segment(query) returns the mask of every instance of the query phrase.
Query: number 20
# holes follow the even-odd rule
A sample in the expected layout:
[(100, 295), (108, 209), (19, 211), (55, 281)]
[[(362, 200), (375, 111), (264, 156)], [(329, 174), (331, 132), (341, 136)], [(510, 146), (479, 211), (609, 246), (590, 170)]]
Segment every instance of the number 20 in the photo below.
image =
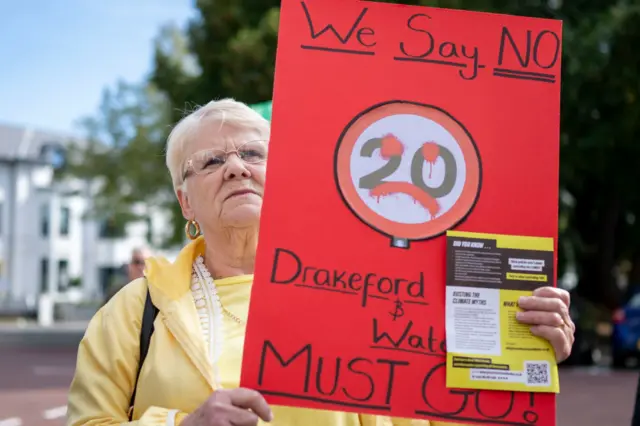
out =
[[(439, 150), (438, 157), (443, 159), (445, 166), (445, 176), (442, 183), (437, 187), (433, 188), (426, 185), (423, 178), (423, 169), (426, 161), (423, 156), (421, 147), (417, 149), (413, 155), (411, 166), (411, 180), (413, 184), (436, 199), (445, 196), (451, 192), (455, 184), (457, 173), (457, 166), (455, 158), (449, 149), (441, 145), (438, 145)], [(372, 189), (385, 182), (384, 179), (388, 177), (396, 171), (401, 163), (402, 155), (390, 156), (386, 164), (380, 168), (362, 177), (359, 182), (360, 189)], [(371, 158), (376, 149), (382, 149), (382, 138), (373, 138), (364, 143), (360, 151), (360, 156)]]

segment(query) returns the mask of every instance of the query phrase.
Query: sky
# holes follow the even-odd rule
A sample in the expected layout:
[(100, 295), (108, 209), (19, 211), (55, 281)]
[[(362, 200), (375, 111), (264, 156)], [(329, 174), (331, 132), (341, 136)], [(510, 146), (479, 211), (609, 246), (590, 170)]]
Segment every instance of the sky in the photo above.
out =
[(173, 22), (182, 27), (194, 13), (193, 0), (0, 0), (0, 123), (31, 126), (36, 129), (79, 134), (78, 118), (96, 113), (103, 88), (113, 85), (119, 78), (132, 83), (140, 81), (151, 71), (154, 38), (163, 24)]

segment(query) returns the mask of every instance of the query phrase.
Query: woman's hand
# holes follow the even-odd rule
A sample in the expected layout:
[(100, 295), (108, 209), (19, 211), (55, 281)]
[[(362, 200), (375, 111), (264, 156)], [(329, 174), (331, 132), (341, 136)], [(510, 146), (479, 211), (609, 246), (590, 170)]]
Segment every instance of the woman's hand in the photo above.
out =
[(562, 362), (570, 355), (574, 339), (575, 325), (569, 316), (570, 296), (567, 291), (552, 287), (543, 287), (535, 290), (532, 296), (522, 296), (518, 304), (525, 312), (517, 312), (516, 319), (522, 323), (532, 325), (531, 330), (532, 334), (546, 339), (551, 343), (555, 351), (557, 361)]
[(258, 420), (261, 419), (266, 422), (270, 422), (273, 417), (272, 413), (267, 403), (260, 393), (251, 389), (243, 388), (235, 388), (237, 389), (220, 390), (213, 393), (199, 408), (189, 415), (181, 422), (181, 426), (254, 426), (258, 424)]

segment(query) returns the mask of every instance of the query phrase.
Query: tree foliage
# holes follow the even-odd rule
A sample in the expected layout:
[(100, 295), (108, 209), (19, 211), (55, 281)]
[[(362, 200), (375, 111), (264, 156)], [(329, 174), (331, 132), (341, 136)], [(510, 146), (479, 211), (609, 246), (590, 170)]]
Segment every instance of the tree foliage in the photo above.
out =
[[(640, 285), (640, 228), (637, 221), (640, 216), (640, 193), (634, 188), (640, 180), (640, 168), (635, 164), (640, 156), (640, 145), (634, 140), (640, 133), (640, 80), (637, 76), (640, 58), (636, 51), (640, 41), (640, 7), (631, 0), (457, 0), (411, 1), (402, 0), (393, 3), (416, 4), (559, 19), (563, 19), (563, 35), (561, 157), (561, 229), (562, 265), (574, 261), (580, 274), (579, 291), (586, 297), (614, 308), (622, 298), (615, 284), (615, 267), (626, 260)], [(250, 103), (265, 101), (271, 99), (279, 10), (279, 0), (196, 0), (196, 14), (183, 33), (171, 28), (164, 28), (155, 44), (154, 64), (149, 83), (164, 95), (168, 108), (157, 105), (149, 97), (133, 97), (140, 106), (128, 108), (118, 95), (112, 93), (99, 112), (97, 122), (114, 149), (112, 153), (92, 152), (84, 170), (90, 175), (100, 175), (108, 182), (101, 193), (106, 196), (103, 205), (126, 209), (127, 203), (165, 192), (164, 185), (169, 185), (166, 172), (159, 165), (163, 137), (168, 131), (167, 124), (176, 122), (193, 105), (203, 104), (212, 99), (229, 96)], [(132, 165), (132, 152), (147, 152)], [(142, 118), (150, 111), (159, 111), (154, 119)], [(177, 214), (176, 225), (183, 223)]]
[(71, 176), (89, 182), (90, 191), (94, 198), (92, 216), (111, 221), (113, 226), (120, 227), (126, 222), (140, 218), (132, 208), (136, 203), (147, 203), (155, 205), (166, 205), (169, 199), (170, 180), (164, 167), (159, 167), (164, 161), (164, 141), (169, 120), (168, 105), (163, 94), (149, 84), (138, 85), (118, 82), (115, 86), (104, 90), (98, 113), (82, 120), (81, 125), (85, 133), (85, 140), (80, 144), (71, 145), (67, 163), (58, 178), (63, 178)]

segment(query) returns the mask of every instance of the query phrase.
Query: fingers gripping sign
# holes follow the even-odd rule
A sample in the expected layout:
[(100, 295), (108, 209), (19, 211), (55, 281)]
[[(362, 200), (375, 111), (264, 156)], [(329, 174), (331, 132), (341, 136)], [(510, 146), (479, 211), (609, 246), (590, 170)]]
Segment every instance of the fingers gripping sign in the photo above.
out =
[(258, 424), (259, 419), (268, 422), (272, 421), (273, 415), (270, 408), (264, 398), (259, 392), (245, 388), (237, 388), (235, 389), (227, 389), (216, 391), (195, 411), (184, 419), (181, 425), (188, 426), (254, 426)]
[(554, 348), (558, 362), (563, 361), (569, 357), (574, 340), (575, 326), (569, 314), (570, 296), (566, 290), (550, 287), (542, 287), (535, 290), (531, 296), (521, 298), (518, 305), (525, 311), (517, 313), (517, 319), (522, 323), (531, 325), (531, 333), (548, 340)]

